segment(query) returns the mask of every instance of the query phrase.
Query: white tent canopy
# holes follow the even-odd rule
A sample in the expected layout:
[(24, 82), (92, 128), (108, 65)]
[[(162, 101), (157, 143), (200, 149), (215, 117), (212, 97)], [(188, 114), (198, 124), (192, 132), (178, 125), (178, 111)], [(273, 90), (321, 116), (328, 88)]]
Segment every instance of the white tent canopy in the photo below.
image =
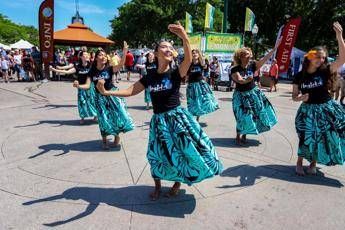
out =
[(10, 48), (13, 49), (30, 49), (35, 45), (33, 45), (30, 43), (26, 41), (21, 39), (21, 40), (15, 43), (10, 45)]
[(10, 47), (7, 45), (0, 43), (0, 48), (3, 48), (5, 50), (10, 50)]

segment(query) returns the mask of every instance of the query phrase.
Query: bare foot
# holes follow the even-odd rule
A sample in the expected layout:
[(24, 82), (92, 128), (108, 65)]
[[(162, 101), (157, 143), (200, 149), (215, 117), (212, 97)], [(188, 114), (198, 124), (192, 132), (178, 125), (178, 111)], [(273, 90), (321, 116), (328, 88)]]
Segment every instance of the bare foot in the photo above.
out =
[(165, 194), (165, 197), (169, 198), (178, 196), (180, 189), (181, 183), (177, 182), (175, 182), (175, 183), (169, 191), (169, 192)]
[(114, 141), (114, 146), (116, 146), (116, 147), (120, 145), (119, 142), (120, 144), (120, 138), (117, 134), (117, 136), (115, 136)]
[(109, 150), (110, 148), (108, 144), (106, 143), (108, 142), (103, 142), (102, 145), (102, 149), (105, 150)]
[(312, 175), (317, 175), (316, 163), (315, 162), (311, 162), (307, 170), (307, 174)]
[(80, 125), (83, 125), (85, 123), (84, 119), (81, 119), (80, 121)]
[(155, 201), (159, 199), (161, 191), (160, 189), (156, 189), (151, 193), (150, 194), (151, 201)]
[(238, 135), (238, 137), (236, 137), (235, 144), (238, 146), (243, 146), (242, 141), (241, 143), (241, 139)]
[(242, 135), (241, 142), (244, 144), (248, 143), (247, 142), (246, 135)]
[(296, 165), (296, 174), (299, 176), (305, 176), (305, 173), (302, 165)]

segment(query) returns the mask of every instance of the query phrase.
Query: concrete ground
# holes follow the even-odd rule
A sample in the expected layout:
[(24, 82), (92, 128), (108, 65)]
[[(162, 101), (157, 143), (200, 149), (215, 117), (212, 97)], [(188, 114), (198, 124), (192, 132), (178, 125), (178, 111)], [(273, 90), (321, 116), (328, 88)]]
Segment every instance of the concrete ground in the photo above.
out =
[[(271, 131), (257, 136), (249, 136), (249, 144), (244, 147), (234, 146), (235, 124), (231, 102), (232, 92), (215, 92), (221, 109), (200, 119), (202, 126), (215, 145), (225, 169), (222, 175), (191, 186), (183, 185), (181, 194), (175, 198), (162, 198), (155, 202), (150, 201), (148, 194), (154, 187), (146, 157), (146, 150), (149, 122), (153, 110), (145, 110), (142, 94), (127, 99), (128, 110), (136, 122), (136, 129), (121, 136), (121, 148), (108, 151), (101, 150), (100, 136), (97, 124), (90, 120), (84, 125), (79, 125), (76, 91), (70, 82), (26, 83), (13, 82), (9, 84), (0, 83), (0, 144), (1, 148), (0, 161), (0, 229), (46, 229), (52, 227), (60, 229), (227, 229), (344, 229), (345, 223), (345, 170), (342, 166), (327, 167), (319, 166), (318, 176), (297, 177), (294, 172), (298, 141), (294, 125), (294, 119), (299, 103), (292, 102), (290, 93), (291, 85), (280, 84), (278, 93), (266, 93), (276, 110), (279, 122)], [(120, 81), (119, 88), (125, 88), (130, 84), (126, 81)], [(165, 192), (172, 183), (164, 182)], [(186, 91), (183, 86), (181, 92)]]

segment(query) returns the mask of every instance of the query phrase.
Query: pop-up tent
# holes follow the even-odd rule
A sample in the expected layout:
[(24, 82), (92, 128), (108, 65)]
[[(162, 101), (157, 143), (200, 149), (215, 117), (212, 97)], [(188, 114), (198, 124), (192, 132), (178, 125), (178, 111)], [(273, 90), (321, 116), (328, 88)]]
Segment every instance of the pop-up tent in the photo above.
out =
[(5, 50), (10, 50), (10, 47), (7, 45), (0, 43), (0, 48), (3, 48)]
[(10, 45), (10, 48), (13, 49), (30, 49), (35, 45), (33, 45), (27, 41), (21, 39), (20, 41), (19, 39), (19, 41), (15, 43)]

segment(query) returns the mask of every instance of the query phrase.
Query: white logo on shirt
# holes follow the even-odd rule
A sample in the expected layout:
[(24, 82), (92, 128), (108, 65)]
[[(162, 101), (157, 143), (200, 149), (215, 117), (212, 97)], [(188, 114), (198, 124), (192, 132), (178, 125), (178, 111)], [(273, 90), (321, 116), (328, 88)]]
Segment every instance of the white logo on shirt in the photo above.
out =
[(160, 84), (151, 85), (148, 87), (150, 92), (158, 92), (167, 90), (172, 89), (172, 83), (170, 79), (168, 78), (164, 78)]
[(313, 81), (312, 81), (308, 83), (302, 83), (301, 85), (301, 89), (311, 89), (320, 87), (324, 85), (323, 82), (322, 78), (319, 76), (315, 77), (314, 77)]

